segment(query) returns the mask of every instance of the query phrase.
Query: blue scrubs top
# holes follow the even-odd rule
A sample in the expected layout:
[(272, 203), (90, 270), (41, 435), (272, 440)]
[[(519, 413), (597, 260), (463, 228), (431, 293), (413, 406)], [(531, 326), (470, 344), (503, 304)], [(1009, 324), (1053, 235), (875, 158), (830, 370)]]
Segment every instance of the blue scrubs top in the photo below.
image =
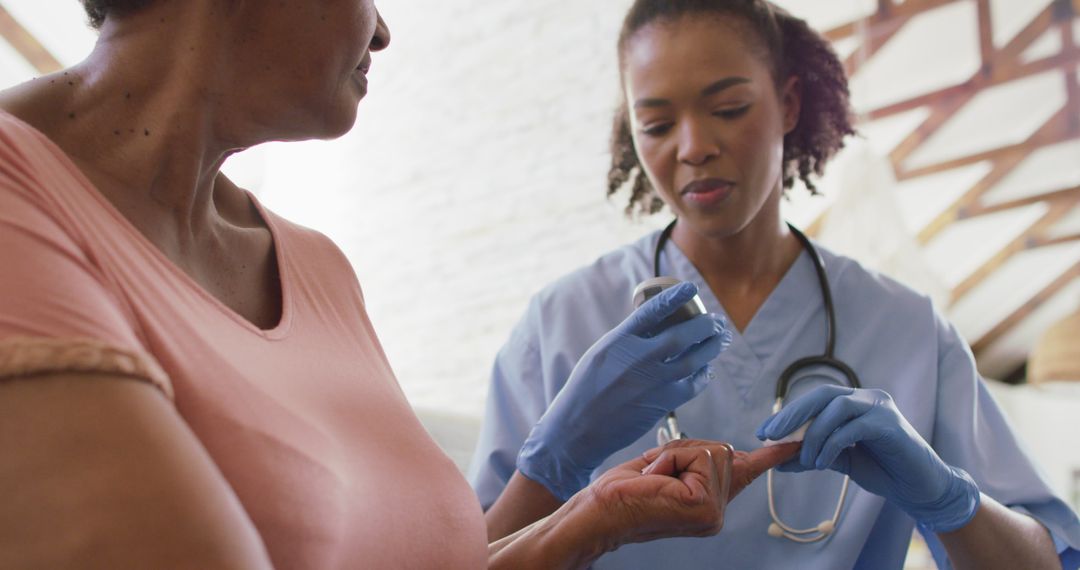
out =
[[(946, 462), (970, 472), (983, 493), (1014, 509), (1033, 516), (1051, 531), (1066, 570), (1080, 567), (1080, 520), (1052, 491), (1024, 451), (978, 373), (968, 345), (925, 296), (819, 247), (832, 288), (837, 322), (836, 355), (856, 371), (864, 388), (880, 388), (892, 395), (900, 411)], [(526, 436), (565, 382), (578, 359), (596, 340), (631, 313), (631, 292), (637, 283), (652, 276), (652, 258), (658, 231), (610, 253), (551, 284), (535, 296), (494, 363), (485, 421), (468, 476), (485, 509), (494, 502), (515, 470), (516, 455)], [(711, 538), (678, 538), (628, 545), (598, 559), (594, 569), (725, 568), (875, 569), (902, 568), (914, 523), (905, 513), (852, 483), (835, 533), (823, 541), (804, 545), (770, 536), (765, 477), (759, 478), (728, 505), (723, 531)], [(680, 426), (690, 437), (730, 442), (737, 449), (750, 450), (761, 446), (753, 432), (771, 413), (778, 375), (794, 360), (824, 352), (826, 315), (812, 260), (804, 250), (734, 343), (711, 364), (716, 377), (703, 393), (677, 410)], [(775, 473), (776, 506), (784, 523), (799, 528), (811, 527), (833, 516), (843, 475), (828, 472)], [(707, 310), (725, 313), (697, 270), (671, 240), (661, 256), (661, 273), (696, 283)], [(657, 444), (655, 429), (607, 460), (595, 474), (631, 459)], [(842, 382), (841, 376), (824, 369), (801, 374), (789, 399), (825, 382)], [(941, 544), (932, 533), (923, 532), (941, 569), (950, 567)]]

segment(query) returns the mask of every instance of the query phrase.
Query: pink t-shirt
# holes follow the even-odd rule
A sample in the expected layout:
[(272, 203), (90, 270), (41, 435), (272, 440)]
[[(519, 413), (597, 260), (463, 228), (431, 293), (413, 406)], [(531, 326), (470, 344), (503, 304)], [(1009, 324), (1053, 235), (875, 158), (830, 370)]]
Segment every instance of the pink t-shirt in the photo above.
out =
[(135, 377), (157, 385), (201, 441), (246, 509), (278, 569), (384, 568), (478, 568), (486, 565), (486, 534), (480, 505), (458, 470), (426, 433), (403, 396), (370, 322), (353, 272), (343, 254), (323, 235), (285, 221), (257, 205), (275, 240), (283, 297), (282, 321), (270, 331), (259, 329), (214, 298), (164, 256), (100, 194), (55, 143), (11, 115), (0, 112), (0, 380), (53, 371), (105, 371)]

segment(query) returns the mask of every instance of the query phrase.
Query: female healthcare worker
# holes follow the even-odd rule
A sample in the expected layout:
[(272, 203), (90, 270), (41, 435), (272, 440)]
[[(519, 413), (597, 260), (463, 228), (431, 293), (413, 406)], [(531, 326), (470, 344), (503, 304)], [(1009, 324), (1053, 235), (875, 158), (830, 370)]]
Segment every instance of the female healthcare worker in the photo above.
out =
[[(635, 0), (625, 20), (617, 49), (625, 101), (616, 116), (609, 193), (632, 183), (631, 206), (653, 213), (666, 204), (678, 218), (668, 232), (648, 235), (553, 283), (536, 295), (495, 361), (486, 420), (469, 477), (486, 509), (490, 539), (508, 534), (550, 511), (594, 476), (655, 446), (660, 395), (640, 396), (640, 390), (565, 381), (588, 347), (627, 315), (634, 285), (659, 273), (696, 283), (708, 311), (725, 315), (738, 330), (731, 346), (712, 363), (713, 379), (698, 397), (677, 408), (679, 428), (694, 437), (730, 442), (738, 449), (757, 449), (763, 439), (782, 439), (813, 418), (799, 456), (783, 466), (771, 484), (755, 481), (732, 506), (722, 533), (709, 539), (670, 539), (627, 547), (599, 558), (595, 568), (901, 568), (916, 524), (942, 568), (1076, 568), (1080, 557), (1080, 525), (1075, 514), (1053, 494), (1025, 454), (979, 376), (969, 347), (926, 297), (808, 242), (781, 221), (779, 200), (798, 176), (808, 184), (850, 134), (847, 80), (831, 47), (802, 21), (762, 0)], [(778, 380), (794, 361), (822, 356), (825, 343), (841, 365), (800, 367), (777, 393)], [(773, 415), (776, 396), (786, 405)]]

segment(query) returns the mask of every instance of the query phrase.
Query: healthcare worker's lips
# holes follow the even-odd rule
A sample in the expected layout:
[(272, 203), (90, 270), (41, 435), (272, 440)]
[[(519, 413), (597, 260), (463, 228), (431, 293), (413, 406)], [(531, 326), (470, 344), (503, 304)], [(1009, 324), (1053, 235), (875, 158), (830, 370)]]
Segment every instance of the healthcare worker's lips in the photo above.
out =
[(708, 178), (694, 181), (684, 186), (680, 193), (683, 198), (693, 204), (701, 206), (711, 206), (725, 201), (734, 191), (735, 186), (733, 182), (716, 178)]

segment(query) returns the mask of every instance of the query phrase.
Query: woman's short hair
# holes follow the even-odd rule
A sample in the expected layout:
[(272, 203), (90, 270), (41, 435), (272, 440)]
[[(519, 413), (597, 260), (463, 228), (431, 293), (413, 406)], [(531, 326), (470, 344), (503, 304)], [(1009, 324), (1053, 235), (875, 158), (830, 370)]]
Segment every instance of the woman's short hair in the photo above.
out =
[(113, 14), (128, 13), (139, 9), (149, 4), (155, 0), (81, 0), (88, 16), (90, 25), (95, 29), (99, 29), (109, 15)]
[[(760, 43), (778, 89), (792, 75), (799, 77), (802, 103), (799, 123), (783, 140), (783, 188), (790, 189), (798, 177), (813, 194), (817, 192), (810, 175), (821, 176), (826, 162), (844, 146), (844, 137), (854, 134), (847, 79), (843, 67), (827, 40), (808, 26), (806, 22), (765, 0), (635, 0), (625, 18), (618, 42), (619, 66), (622, 75), (627, 44), (637, 31), (655, 21), (671, 21), (686, 15), (713, 15), (738, 18)], [(612, 160), (608, 178), (608, 197), (631, 183), (631, 194), (626, 211), (629, 216), (636, 211), (645, 214), (656, 213), (664, 205), (643, 172), (632, 140), (628, 110), (624, 97), (615, 115), (611, 144)]]

